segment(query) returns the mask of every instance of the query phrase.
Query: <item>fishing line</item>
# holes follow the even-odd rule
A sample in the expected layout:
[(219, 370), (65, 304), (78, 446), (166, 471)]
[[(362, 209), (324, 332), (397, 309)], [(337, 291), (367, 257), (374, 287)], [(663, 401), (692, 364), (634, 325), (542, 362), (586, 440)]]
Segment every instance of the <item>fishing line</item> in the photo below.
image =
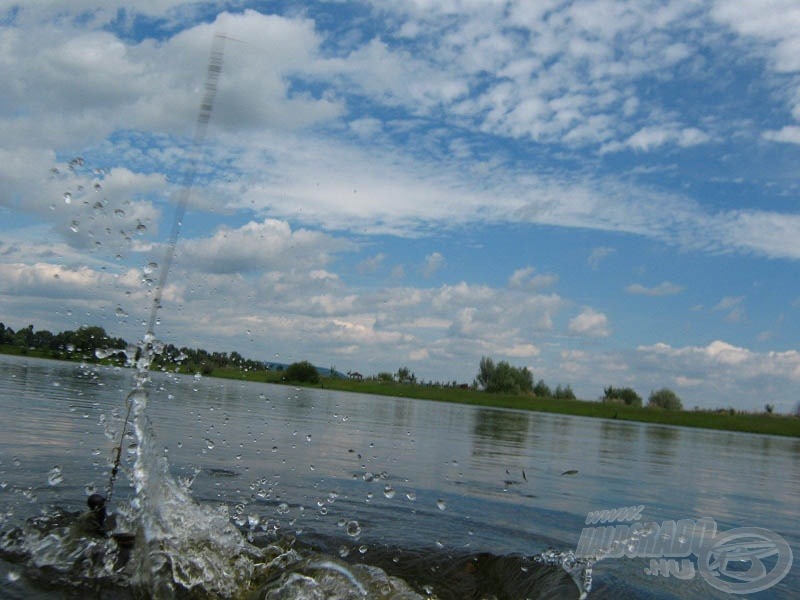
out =
[(227, 37), (223, 34), (215, 34), (207, 67), (205, 91), (200, 107), (195, 127), (195, 131), (190, 153), (189, 167), (185, 171), (179, 194), (171, 232), (160, 271), (159, 279), (155, 290), (148, 323), (147, 333), (153, 335), (158, 310), (161, 305), (162, 295), (173, 259), (177, 242), (188, 202), (196, 177), (197, 167), (216, 95), (218, 79), (222, 71), (223, 62), (224, 44)]
[(113, 449), (115, 455), (106, 495), (106, 503), (110, 502), (121, 459), (122, 447), (130, 419), (133, 403), (133, 397), (143, 386), (153, 353), (154, 331), (161, 302), (168, 275), (174, 256), (189, 198), (196, 178), (197, 170), (208, 125), (212, 114), (218, 81), (222, 71), (225, 41), (228, 37), (222, 33), (216, 33), (214, 37), (207, 65), (205, 90), (199, 109), (189, 156), (189, 162), (182, 179), (171, 230), (160, 271), (151, 306), (146, 334), (136, 353), (135, 362), (137, 373), (135, 389), (126, 397), (127, 411), (123, 426), (119, 445)]

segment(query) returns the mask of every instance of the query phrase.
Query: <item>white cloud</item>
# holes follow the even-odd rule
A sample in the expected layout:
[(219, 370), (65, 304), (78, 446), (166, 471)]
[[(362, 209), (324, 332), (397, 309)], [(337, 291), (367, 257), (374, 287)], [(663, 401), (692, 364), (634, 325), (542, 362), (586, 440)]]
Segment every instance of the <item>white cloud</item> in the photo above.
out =
[(424, 277), (429, 278), (442, 269), (446, 265), (446, 261), (440, 252), (433, 252), (425, 257), (424, 266), (423, 264), (422, 271)]
[(181, 245), (181, 254), (185, 263), (205, 272), (218, 273), (239, 273), (269, 269), (291, 269), (296, 268), (309, 269), (327, 264), (334, 253), (353, 249), (353, 245), (348, 241), (331, 237), (323, 233), (302, 229), (293, 231), (287, 222), (268, 218), (262, 222), (250, 222), (237, 229), (221, 227), (209, 238), (196, 238), (183, 241)]
[(664, 281), (656, 286), (648, 287), (638, 283), (632, 284), (626, 287), (626, 291), (632, 294), (646, 295), (649, 296), (664, 296), (677, 294), (683, 291), (684, 287), (667, 281)]
[(704, 346), (690, 346), (677, 348), (661, 343), (650, 346), (640, 346), (637, 351), (660, 360), (669, 359), (675, 365), (682, 366), (687, 375), (701, 371), (707, 371), (716, 383), (731, 376), (730, 386), (735, 386), (738, 381), (764, 376), (779, 377), (797, 381), (800, 380), (800, 352), (793, 350), (778, 352), (759, 353), (718, 340)]
[(610, 329), (607, 316), (590, 308), (586, 308), (578, 315), (573, 318), (569, 321), (569, 331), (574, 334), (582, 336), (593, 337), (606, 337), (610, 335)]
[(769, 141), (773, 141), (796, 144), (800, 144), (800, 126), (795, 126), (787, 126), (775, 131), (765, 131), (762, 136)]
[(529, 266), (527, 267), (515, 270), (509, 279), (509, 287), (516, 289), (532, 291), (540, 290), (551, 287), (558, 281), (558, 276), (554, 274), (535, 274), (535, 269)]
[(591, 268), (595, 270), (599, 268), (601, 262), (606, 258), (616, 252), (614, 248), (604, 246), (600, 246), (592, 249), (587, 261)]

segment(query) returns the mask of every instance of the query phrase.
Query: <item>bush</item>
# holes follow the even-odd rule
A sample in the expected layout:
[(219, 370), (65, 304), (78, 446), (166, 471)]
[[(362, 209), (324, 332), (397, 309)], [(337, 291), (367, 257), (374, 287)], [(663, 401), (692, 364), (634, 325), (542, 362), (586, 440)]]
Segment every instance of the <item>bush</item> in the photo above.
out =
[(642, 399), (633, 389), (628, 387), (622, 388), (615, 388), (611, 386), (604, 389), (604, 394), (603, 403), (613, 403), (624, 404), (628, 406), (641, 407), (642, 405)]
[(652, 407), (670, 410), (682, 410), (682, 403), (679, 397), (671, 390), (667, 388), (664, 388), (650, 393), (648, 403), (648, 407)]
[(320, 382), (320, 376), (318, 370), (309, 361), (303, 361), (291, 364), (285, 369), (284, 378), (288, 381), (303, 383), (313, 383), (315, 384)]

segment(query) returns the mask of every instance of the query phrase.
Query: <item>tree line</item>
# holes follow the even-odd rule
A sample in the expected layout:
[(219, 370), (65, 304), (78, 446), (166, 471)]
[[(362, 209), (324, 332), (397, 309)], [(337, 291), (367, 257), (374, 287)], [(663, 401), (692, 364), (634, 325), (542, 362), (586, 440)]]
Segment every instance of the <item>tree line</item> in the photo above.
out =
[[(527, 394), (541, 398), (566, 399), (573, 400), (577, 398), (569, 385), (563, 387), (559, 385), (553, 390), (541, 379), (535, 385), (532, 372), (526, 367), (515, 367), (504, 361), (495, 362), (489, 357), (482, 357), (473, 386), (489, 393), (501, 393), (521, 395)], [(607, 386), (604, 390), (602, 401), (606, 403), (637, 407), (643, 407), (643, 400), (632, 388)], [(682, 402), (675, 392), (667, 388), (662, 388), (650, 393), (647, 407), (669, 410), (683, 410)]]
[[(42, 357), (85, 360), (92, 363), (103, 360), (117, 364), (124, 364), (135, 355), (136, 348), (123, 339), (111, 336), (100, 326), (82, 326), (77, 329), (53, 333), (47, 330), (35, 330), (32, 324), (16, 331), (0, 322), (0, 346), (19, 354), (27, 354), (31, 351)], [(301, 361), (285, 367), (245, 358), (237, 352), (210, 352), (201, 348), (178, 347), (173, 344), (166, 344), (161, 353), (154, 358), (152, 367), (182, 372), (209, 375), (216, 369), (232, 368), (254, 372), (271, 370), (282, 371), (282, 380), (319, 384), (319, 370), (308, 361)], [(516, 367), (505, 361), (495, 362), (492, 358), (483, 356), (471, 388), (487, 392), (571, 400), (577, 399), (570, 385), (558, 385), (553, 389), (541, 379), (535, 383), (532, 372), (526, 367)], [(643, 400), (632, 388), (607, 386), (601, 402), (636, 407), (643, 407)], [(671, 389), (663, 388), (650, 393), (647, 406), (669, 410), (681, 410), (683, 406), (680, 398)], [(378, 380), (412, 384), (417, 384), (416, 375), (404, 366), (395, 374), (383, 372), (378, 375)], [(335, 368), (331, 366), (331, 376), (335, 376)]]
[(495, 362), (489, 357), (482, 357), (479, 366), (479, 371), (475, 379), (474, 386), (489, 393), (524, 394), (530, 394), (538, 397), (560, 399), (577, 399), (569, 384), (563, 387), (559, 384), (555, 389), (551, 389), (542, 379), (535, 383), (532, 372), (526, 367), (515, 367), (504, 361)]
[[(136, 349), (124, 339), (110, 336), (101, 326), (82, 326), (77, 329), (53, 333), (48, 330), (34, 330), (33, 324), (15, 331), (0, 321), (0, 345), (18, 354), (35, 353), (39, 357), (65, 359), (78, 359), (90, 362), (96, 362), (102, 360), (116, 364), (125, 364), (129, 356), (134, 358)], [(182, 372), (209, 374), (216, 368), (232, 367), (250, 371), (268, 370), (269, 365), (263, 362), (247, 359), (237, 352), (212, 352), (199, 348), (178, 347), (172, 344), (166, 344), (161, 353), (154, 358), (152, 367), (176, 369)]]

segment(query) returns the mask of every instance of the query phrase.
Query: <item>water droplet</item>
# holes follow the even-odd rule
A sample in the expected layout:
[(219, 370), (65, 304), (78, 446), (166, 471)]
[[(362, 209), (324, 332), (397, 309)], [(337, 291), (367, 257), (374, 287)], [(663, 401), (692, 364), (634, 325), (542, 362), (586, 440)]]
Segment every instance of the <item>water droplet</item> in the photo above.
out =
[(387, 484), (384, 488), (384, 496), (389, 499), (394, 498), (396, 494), (396, 492), (392, 486)]
[(119, 317), (124, 318), (129, 316), (124, 309), (120, 306), (118, 306), (115, 311), (116, 316)]
[(21, 576), (19, 572), (15, 570), (10, 570), (7, 574), (7, 580), (12, 583), (13, 583), (19, 580)]
[(207, 448), (212, 451), (215, 447), (215, 443), (213, 440), (209, 439), (206, 438), (205, 440)]
[(343, 545), (339, 547), (338, 551), (339, 555), (341, 558), (345, 558), (349, 555), (350, 551), (350, 549)]
[(139, 220), (136, 227), (137, 233), (142, 234), (147, 230), (147, 228), (145, 224), (140, 221)]
[(360, 525), (357, 520), (348, 521), (345, 527), (345, 530), (348, 536), (352, 537), (356, 537), (360, 535), (362, 530)]
[(72, 200), (72, 194), (69, 192), (64, 192), (63, 195), (63, 199), (65, 203), (66, 204), (70, 204)]
[(70, 229), (73, 233), (77, 233), (79, 229), (79, 224), (80, 224), (78, 220), (72, 220), (71, 222)]
[(114, 212), (115, 216), (119, 217), (123, 217), (125, 216), (125, 212), (123, 209), (119, 208), (116, 208)]
[(368, 551), (368, 547), (365, 545), (360, 545), (358, 549), (359, 553), (363, 555), (364, 554)]
[(406, 494), (406, 498), (411, 501), (415, 501), (416, 499), (416, 494), (413, 492), (407, 492)]
[(373, 473), (368, 471), (362, 475), (362, 479), (366, 482), (372, 482), (374, 479), (374, 475)]
[(307, 434), (306, 436), (306, 440), (307, 442), (311, 442), (312, 438), (311, 434)]
[(60, 484), (64, 480), (60, 466), (54, 466), (48, 474), (48, 484), (51, 486), (55, 486)]
[(437, 504), (438, 509), (442, 511), (446, 510), (447, 506), (445, 501), (441, 499), (438, 499), (436, 504)]
[(95, 182), (93, 185), (94, 190), (97, 192), (101, 191), (102, 187), (102, 186), (99, 182)]
[(290, 510), (290, 508), (288, 504), (284, 502), (282, 502), (277, 506), (276, 511), (279, 514), (287, 514)]

